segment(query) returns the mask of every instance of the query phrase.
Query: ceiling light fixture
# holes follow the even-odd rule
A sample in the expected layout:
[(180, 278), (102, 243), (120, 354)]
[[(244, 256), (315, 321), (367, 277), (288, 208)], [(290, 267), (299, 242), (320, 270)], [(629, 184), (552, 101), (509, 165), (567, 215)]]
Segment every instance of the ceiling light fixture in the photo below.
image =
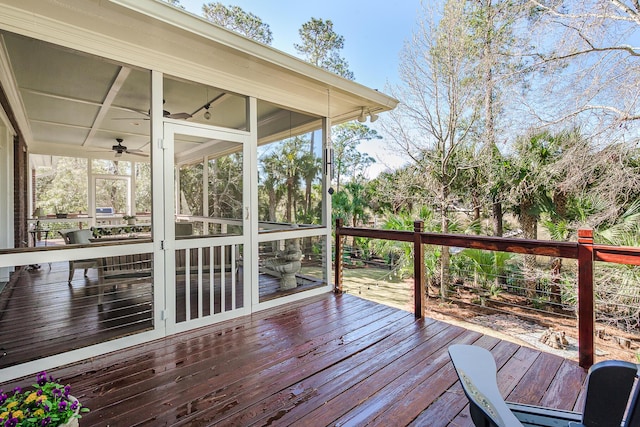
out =
[(379, 116), (377, 114), (373, 113), (370, 112), (370, 121), (371, 123), (375, 122), (378, 118)]
[(209, 103), (205, 105), (205, 110), (204, 117), (206, 120), (210, 120), (211, 116), (211, 113), (209, 111), (210, 105)]
[(359, 115), (357, 120), (362, 123), (364, 123), (366, 120), (365, 110), (362, 106), (360, 115)]

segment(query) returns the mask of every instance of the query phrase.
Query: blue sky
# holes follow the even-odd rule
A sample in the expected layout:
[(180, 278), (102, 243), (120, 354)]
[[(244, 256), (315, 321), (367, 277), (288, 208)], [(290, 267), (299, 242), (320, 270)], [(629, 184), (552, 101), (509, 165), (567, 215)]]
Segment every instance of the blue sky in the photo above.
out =
[[(398, 77), (398, 56), (405, 40), (409, 39), (416, 20), (416, 13), (420, 5), (420, 0), (330, 0), (316, 1), (294, 0), (227, 0), (221, 2), (226, 5), (236, 5), (256, 15), (269, 25), (273, 35), (272, 47), (297, 56), (292, 44), (300, 42), (298, 29), (312, 17), (333, 20), (334, 30), (345, 38), (345, 46), (342, 52), (355, 76), (357, 82), (382, 91), (387, 81), (396, 82)], [(201, 15), (202, 0), (181, 0), (181, 4), (190, 12)]]
[[(299, 28), (312, 17), (332, 20), (334, 26), (334, 30), (345, 38), (345, 45), (341, 55), (348, 61), (350, 69), (354, 72), (356, 81), (364, 85), (384, 92), (386, 84), (398, 84), (398, 62), (400, 52), (405, 41), (409, 40), (416, 25), (417, 13), (420, 7), (420, 0), (323, 0), (319, 1), (297, 0), (227, 0), (221, 2), (226, 5), (235, 5), (258, 16), (269, 25), (273, 36), (272, 46), (287, 53), (297, 56), (293, 45), (300, 42), (298, 32)], [(367, 174), (372, 178), (388, 168), (394, 169), (406, 163), (405, 159), (390, 149), (389, 144), (382, 139), (364, 142), (357, 148), (377, 159)], [(191, 13), (201, 15), (203, 0), (181, 0), (181, 4)], [(378, 122), (370, 126), (377, 130)]]

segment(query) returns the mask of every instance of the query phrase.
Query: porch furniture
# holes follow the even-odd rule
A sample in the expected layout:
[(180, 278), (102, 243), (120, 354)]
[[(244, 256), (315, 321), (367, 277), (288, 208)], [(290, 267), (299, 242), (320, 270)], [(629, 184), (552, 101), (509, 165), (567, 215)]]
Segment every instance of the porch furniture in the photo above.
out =
[(640, 420), (636, 420), (634, 424), (621, 424), (629, 400), (633, 401), (632, 411), (636, 411), (636, 402), (640, 388), (634, 386), (638, 373), (638, 366), (632, 363), (621, 361), (606, 361), (595, 364), (590, 368), (586, 382), (586, 395), (583, 413), (505, 402), (497, 386), (496, 375), (497, 370), (495, 362), (490, 352), (484, 348), (468, 345), (453, 345), (448, 348), (449, 354), (465, 394), (469, 401), (471, 418), (476, 426), (491, 427), (542, 426), (593, 427), (622, 426), (637, 425)]
[(152, 274), (152, 263), (153, 255), (150, 253), (143, 253), (139, 254), (104, 257), (98, 260), (99, 264), (98, 277), (99, 281), (98, 290), (98, 305), (102, 307), (104, 296), (104, 291), (107, 285), (113, 285), (116, 289), (118, 285), (127, 284), (146, 278), (151, 278)]
[(38, 240), (42, 240), (42, 237), (44, 237), (44, 246), (46, 247), (50, 231), (49, 229), (37, 227), (39, 228), (30, 229), (29, 232), (32, 237), (33, 243), (33, 247), (37, 247), (37, 242)]
[[(92, 235), (91, 231), (86, 229), (83, 230), (79, 229), (77, 230), (74, 229), (70, 230), (64, 230), (58, 231), (63, 238), (65, 244), (90, 244), (90, 239)], [(70, 287), (76, 269), (84, 269), (84, 276), (87, 277), (88, 269), (91, 268), (98, 268), (99, 266), (98, 260), (94, 259), (85, 259), (81, 260), (77, 260), (69, 261), (69, 272), (68, 283)]]

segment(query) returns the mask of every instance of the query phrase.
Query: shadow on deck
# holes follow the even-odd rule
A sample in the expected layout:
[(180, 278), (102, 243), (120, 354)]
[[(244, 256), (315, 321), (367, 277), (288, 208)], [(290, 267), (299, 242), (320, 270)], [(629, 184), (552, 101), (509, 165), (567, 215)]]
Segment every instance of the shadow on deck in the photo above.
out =
[[(454, 343), (473, 344), (491, 349), (499, 368), (498, 381), (502, 392), (510, 401), (573, 410), (581, 407), (580, 390), (586, 374), (575, 362), (432, 319), (415, 320), (413, 314), (348, 295), (325, 295), (123, 350), (56, 370), (53, 375), (72, 385), (72, 393), (92, 410), (81, 421), (81, 426), (183, 425), (194, 426), (215, 425), (375, 425), (458, 426), (471, 425), (466, 401), (449, 358), (446, 347)], [(18, 385), (26, 386), (34, 381), (30, 378), (0, 386), (5, 389)]]

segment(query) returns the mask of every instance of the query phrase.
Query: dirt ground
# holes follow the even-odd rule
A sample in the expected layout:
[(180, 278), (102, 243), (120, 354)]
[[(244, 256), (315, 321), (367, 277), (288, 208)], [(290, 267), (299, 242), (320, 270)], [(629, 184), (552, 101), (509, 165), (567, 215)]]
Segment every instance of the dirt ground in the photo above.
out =
[[(573, 313), (568, 312), (557, 314), (513, 306), (519, 302), (511, 300), (518, 297), (503, 293), (494, 298), (484, 307), (472, 303), (477, 295), (458, 289), (456, 302), (443, 301), (436, 297), (429, 298), (427, 304), (427, 316), (523, 345), (577, 360), (578, 356), (577, 339), (577, 322)], [(413, 311), (413, 280), (395, 280), (390, 271), (370, 268), (351, 270), (346, 269), (344, 273), (343, 290), (354, 295), (408, 311)], [(638, 363), (638, 357), (640, 337), (606, 326), (598, 324), (596, 328), (598, 332), (595, 343), (596, 351), (596, 361), (611, 359), (625, 360)], [(565, 348), (557, 349), (540, 342), (540, 338), (549, 328), (558, 333), (564, 333), (568, 343)], [(429, 289), (429, 295), (437, 295), (437, 289)]]

